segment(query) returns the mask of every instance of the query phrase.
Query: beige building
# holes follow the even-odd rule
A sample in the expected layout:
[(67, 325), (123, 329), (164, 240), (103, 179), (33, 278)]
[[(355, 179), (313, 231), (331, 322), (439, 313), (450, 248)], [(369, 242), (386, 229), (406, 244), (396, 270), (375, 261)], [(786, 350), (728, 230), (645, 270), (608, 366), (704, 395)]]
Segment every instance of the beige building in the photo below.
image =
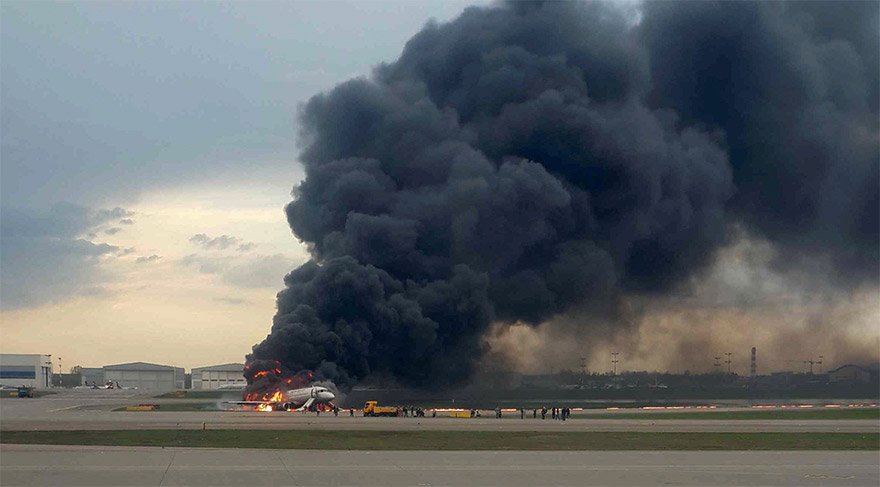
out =
[(110, 381), (124, 388), (130, 387), (148, 391), (171, 391), (184, 388), (185, 373), (183, 368), (140, 362), (110, 365), (103, 366), (103, 376), (105, 381)]
[(195, 390), (207, 390), (225, 388), (234, 388), (239, 387), (243, 388), (247, 385), (243, 374), (244, 364), (236, 363), (225, 364), (195, 368), (192, 369), (192, 388)]

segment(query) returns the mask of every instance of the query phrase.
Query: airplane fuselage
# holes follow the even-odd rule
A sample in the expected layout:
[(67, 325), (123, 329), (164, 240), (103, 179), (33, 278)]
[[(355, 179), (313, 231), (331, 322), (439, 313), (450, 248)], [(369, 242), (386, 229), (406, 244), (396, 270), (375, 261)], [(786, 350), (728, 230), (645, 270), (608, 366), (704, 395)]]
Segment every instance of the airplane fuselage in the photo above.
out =
[(335, 395), (326, 388), (317, 386), (312, 387), (287, 390), (284, 395), (285, 400), (289, 406), (288, 409), (293, 409), (301, 407), (307, 403), (314, 404), (318, 404), (327, 403), (334, 399)]

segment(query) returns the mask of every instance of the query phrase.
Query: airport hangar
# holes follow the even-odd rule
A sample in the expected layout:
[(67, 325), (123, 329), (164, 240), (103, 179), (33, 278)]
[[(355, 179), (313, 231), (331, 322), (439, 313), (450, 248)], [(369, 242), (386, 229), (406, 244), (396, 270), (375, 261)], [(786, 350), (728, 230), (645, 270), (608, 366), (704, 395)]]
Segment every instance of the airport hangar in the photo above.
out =
[(154, 391), (168, 391), (184, 388), (185, 378), (184, 368), (140, 362), (133, 362), (121, 364), (109, 365), (102, 367), (104, 381), (110, 381), (123, 387), (135, 387), (139, 390)]
[[(80, 385), (104, 385), (108, 380), (123, 387), (149, 391), (169, 391), (185, 389), (185, 372), (183, 368), (165, 365), (142, 362), (132, 362), (98, 367), (83, 367), (79, 369)], [(12, 387), (24, 386), (42, 389), (53, 387), (52, 356), (44, 354), (0, 354), (0, 385)], [(246, 383), (242, 373), (245, 364), (237, 363), (223, 364), (192, 368), (192, 388), (201, 390), (218, 389), (224, 386), (244, 387)]]
[(246, 386), (246, 381), (243, 375), (244, 364), (236, 363), (228, 363), (219, 365), (200, 367), (191, 369), (192, 381), (192, 389), (197, 390), (212, 390), (224, 387), (239, 386), (243, 388)]
[(0, 354), (0, 384), (13, 387), (24, 386), (38, 388), (47, 388), (52, 386), (52, 360), (51, 355), (39, 354)]

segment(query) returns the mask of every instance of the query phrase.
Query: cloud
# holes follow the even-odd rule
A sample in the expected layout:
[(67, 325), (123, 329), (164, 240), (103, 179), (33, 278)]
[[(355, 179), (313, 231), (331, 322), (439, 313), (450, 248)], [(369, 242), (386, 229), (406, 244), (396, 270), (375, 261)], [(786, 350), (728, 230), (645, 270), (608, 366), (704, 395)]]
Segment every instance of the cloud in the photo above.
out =
[(242, 298), (232, 297), (218, 297), (213, 299), (215, 301), (232, 305), (243, 305), (250, 304), (250, 301)]
[(181, 266), (188, 267), (194, 267), (200, 272), (206, 274), (215, 274), (221, 272), (225, 265), (225, 259), (220, 259), (212, 257), (203, 256), (196, 254), (189, 254), (178, 261)]
[(0, 270), (2, 277), (0, 284), (0, 308), (13, 309), (34, 307), (49, 303), (61, 302), (77, 296), (90, 296), (106, 293), (105, 284), (113, 279), (103, 268), (103, 262), (125, 252), (120, 247), (88, 240), (98, 226), (132, 213), (122, 208), (104, 209), (95, 209), (69, 204), (57, 204), (44, 211), (16, 208), (0, 208)]
[(241, 264), (232, 267), (223, 273), (223, 280), (236, 287), (251, 288), (259, 288), (263, 287), (270, 288), (280, 287), (283, 283), (282, 277), (288, 270), (293, 268), (294, 264), (292, 260), (280, 254), (258, 256), (247, 260)]
[(195, 245), (197, 245), (207, 249), (214, 249), (223, 250), (237, 245), (239, 251), (248, 251), (256, 245), (251, 242), (244, 242), (240, 238), (224, 234), (213, 238), (204, 233), (200, 233), (190, 237), (189, 241)]
[(256, 247), (256, 244), (252, 242), (248, 242), (242, 244), (238, 246), (237, 251), (242, 252), (246, 252), (251, 250)]
[(136, 264), (145, 264), (152, 263), (156, 262), (162, 258), (161, 256), (154, 254), (153, 254), (149, 256), (144, 256), (138, 257), (135, 261)]
[(127, 218), (120, 220), (119, 223), (125, 225), (132, 225), (136, 222), (134, 220), (129, 218)]
[(116, 207), (112, 209), (107, 209), (97, 210), (95, 213), (96, 217), (102, 220), (106, 221), (134, 216), (135, 213), (120, 207)]
[(277, 288), (283, 284), (282, 277), (286, 271), (294, 267), (295, 261), (281, 254), (246, 256), (235, 258), (218, 257), (190, 254), (177, 261), (181, 266), (195, 268), (200, 272), (206, 274), (216, 274), (224, 282), (234, 287), (245, 288)]
[(107, 235), (114, 235), (122, 231), (123, 229), (119, 227), (110, 227), (112, 228), (105, 229), (104, 232)]

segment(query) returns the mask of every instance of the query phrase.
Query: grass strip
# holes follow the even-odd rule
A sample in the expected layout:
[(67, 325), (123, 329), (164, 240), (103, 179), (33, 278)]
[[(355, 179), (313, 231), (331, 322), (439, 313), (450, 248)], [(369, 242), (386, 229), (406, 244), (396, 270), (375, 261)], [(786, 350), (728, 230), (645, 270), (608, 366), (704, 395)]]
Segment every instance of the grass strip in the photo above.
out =
[(880, 420), (880, 408), (867, 408), (863, 409), (795, 409), (727, 411), (660, 412), (643, 412), (639, 413), (631, 412), (611, 412), (599, 414), (594, 413), (576, 414), (573, 418), (582, 419), (673, 420)]
[(190, 447), (346, 450), (880, 450), (880, 435), (873, 433), (795, 433), (617, 432), (573, 432), (413, 431), (299, 431), (243, 430), (114, 430), (106, 431), (0, 431), (0, 443), (71, 445)]
[[(663, 412), (628, 412), (624, 411), (601, 413), (575, 413), (572, 419), (590, 419), (657, 420), (876, 420), (880, 421), (880, 408), (866, 408), (864, 409), (805, 409), (771, 410), (715, 411)], [(217, 402), (206, 402), (182, 401), (178, 403), (164, 403), (154, 412), (209, 411), (225, 411), (224, 405)], [(518, 413), (505, 413), (503, 419), (520, 419)], [(126, 407), (119, 407), (113, 411), (126, 411)], [(531, 411), (527, 411), (526, 418), (531, 419)]]

